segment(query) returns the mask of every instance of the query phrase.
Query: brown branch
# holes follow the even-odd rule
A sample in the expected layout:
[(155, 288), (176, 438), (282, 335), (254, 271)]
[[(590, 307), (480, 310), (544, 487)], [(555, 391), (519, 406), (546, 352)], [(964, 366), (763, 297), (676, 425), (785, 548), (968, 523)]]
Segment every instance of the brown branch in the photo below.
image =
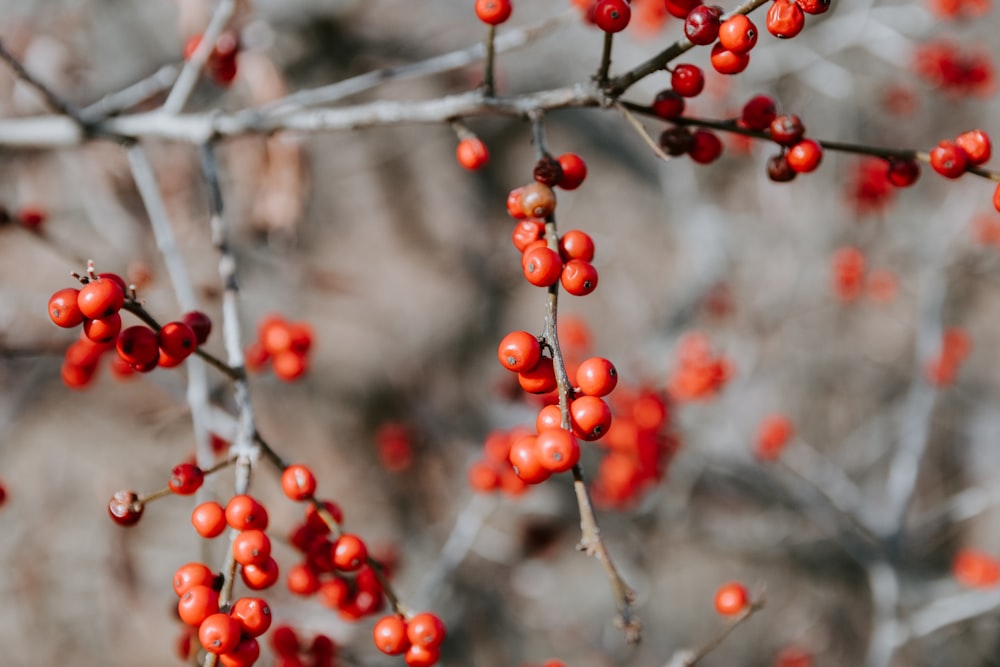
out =
[(666, 667), (690, 667), (696, 664), (719, 645), (740, 626), (765, 607), (766, 601), (762, 595), (751, 602), (745, 610), (730, 623), (726, 625), (714, 636), (696, 650), (679, 652), (667, 663)]

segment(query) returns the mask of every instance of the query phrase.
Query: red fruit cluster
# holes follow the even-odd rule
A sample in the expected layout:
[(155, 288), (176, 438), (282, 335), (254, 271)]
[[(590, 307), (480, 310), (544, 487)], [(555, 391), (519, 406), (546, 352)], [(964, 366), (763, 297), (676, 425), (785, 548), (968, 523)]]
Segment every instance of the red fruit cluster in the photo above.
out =
[(937, 354), (927, 362), (925, 369), (926, 376), (929, 382), (936, 386), (947, 386), (954, 382), (961, 365), (971, 352), (972, 342), (968, 335), (963, 329), (956, 327), (949, 327), (943, 333), (941, 347)]
[(226, 667), (249, 667), (257, 661), (260, 651), (258, 640), (271, 626), (272, 616), (270, 608), (264, 599), (257, 597), (246, 597), (235, 600), (229, 607), (228, 612), (221, 611), (219, 591), (223, 578), (201, 563), (193, 562), (180, 567), (174, 574), (173, 587), (179, 599), (177, 608), (179, 617), (186, 625), (197, 629), (198, 640), (205, 651), (218, 655), (219, 662)]
[[(690, 130), (687, 126), (675, 125), (663, 130), (659, 139), (659, 145), (667, 155), (673, 156), (688, 155), (698, 164), (708, 164), (716, 160), (721, 155), (723, 148), (721, 140), (711, 130), (701, 129)], [(671, 77), (671, 88), (658, 93), (654, 99), (651, 108), (654, 114), (665, 120), (672, 120), (681, 116), (685, 106), (685, 98), (698, 96), (704, 88), (704, 75), (701, 69), (692, 64), (679, 64), (673, 69)]]
[(290, 382), (299, 378), (308, 370), (308, 357), (313, 341), (313, 330), (307, 322), (289, 322), (280, 315), (272, 314), (262, 319), (257, 328), (258, 339), (248, 346), (245, 352), (245, 363), (248, 370), (259, 371), (270, 361), (277, 378)]
[(303, 641), (292, 627), (285, 625), (275, 626), (270, 635), (270, 643), (277, 660), (274, 667), (303, 667), (307, 665), (314, 667), (334, 667), (337, 654), (337, 647), (329, 637), (323, 634), (316, 634), (310, 642)]
[(966, 548), (959, 551), (955, 556), (952, 563), (952, 574), (961, 585), (973, 588), (988, 588), (995, 587), (1000, 581), (1000, 559), (981, 551)]
[[(218, 84), (225, 87), (231, 85), (237, 74), (237, 57), (240, 46), (239, 36), (235, 32), (229, 31), (223, 33), (218, 37), (206, 63), (206, 72)], [(187, 42), (184, 49), (184, 59), (189, 61), (201, 42), (202, 34), (195, 34)]]
[(789, 418), (782, 414), (773, 414), (765, 417), (759, 424), (753, 450), (756, 457), (762, 460), (773, 460), (778, 458), (794, 434), (794, 426)]
[(942, 40), (921, 44), (917, 49), (915, 55), (915, 68), (918, 75), (932, 85), (958, 98), (974, 95), (984, 98), (992, 95), (995, 89), (995, 75), (994, 66), (987, 52), (963, 52), (956, 44)]
[(942, 140), (930, 153), (930, 161), (932, 168), (940, 174), (948, 178), (958, 178), (970, 167), (978, 166), (988, 161), (991, 156), (991, 142), (989, 136), (981, 130), (976, 129), (965, 132), (961, 134), (953, 140)]
[(691, 332), (682, 337), (677, 348), (677, 366), (668, 379), (668, 391), (671, 397), (679, 401), (705, 400), (714, 397), (731, 377), (733, 372), (731, 363), (723, 356), (714, 352), (707, 336), (699, 332)]
[(430, 667), (438, 662), (440, 655), (440, 647), (446, 637), (446, 629), (444, 623), (434, 613), (424, 612), (415, 615), (408, 619), (399, 614), (382, 617), (373, 627), (373, 638), (376, 648), (388, 655), (404, 655), (404, 659), (408, 667)]

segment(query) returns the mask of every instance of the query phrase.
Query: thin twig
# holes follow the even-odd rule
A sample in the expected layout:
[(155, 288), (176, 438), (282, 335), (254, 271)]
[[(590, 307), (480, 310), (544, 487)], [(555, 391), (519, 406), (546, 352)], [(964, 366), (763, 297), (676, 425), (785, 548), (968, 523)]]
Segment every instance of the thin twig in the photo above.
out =
[(17, 77), (30, 85), (40, 93), (51, 108), (74, 122), (86, 134), (90, 129), (89, 124), (84, 120), (76, 106), (62, 97), (28, 71), (20, 61), (7, 49), (5, 44), (0, 40), (0, 57), (14, 72)]
[(595, 79), (600, 86), (604, 86), (608, 83), (608, 79), (610, 68), (614, 34), (607, 31), (604, 35), (601, 58)]
[(493, 97), (495, 93), (495, 80), (494, 75), (496, 26), (491, 24), (488, 28), (487, 35), (485, 42), (485, 54), (483, 87), (483, 92), (486, 97)]
[(670, 160), (672, 157), (665, 153), (659, 145), (649, 134), (645, 127), (629, 110), (626, 106), (619, 101), (616, 101), (614, 106), (632, 126), (643, 140), (648, 144), (656, 156), (665, 161)]
[(691, 667), (696, 664), (724, 641), (727, 637), (759, 611), (764, 608), (766, 601), (763, 597), (758, 597), (749, 604), (746, 609), (731, 622), (726, 625), (714, 636), (696, 650), (689, 649), (676, 652), (668, 662), (665, 667)]
[(202, 34), (198, 45), (194, 52), (185, 63), (173, 86), (163, 106), (163, 111), (168, 114), (177, 114), (181, 112), (189, 99), (200, 76), (201, 72), (208, 60), (215, 46), (217, 40), (234, 12), (235, 6), (235, 0), (220, 0), (208, 25)]
[(175, 65), (165, 65), (149, 76), (119, 91), (107, 94), (95, 102), (83, 108), (80, 113), (82, 117), (92, 122), (125, 111), (158, 94), (170, 88), (177, 79), (180, 68)]

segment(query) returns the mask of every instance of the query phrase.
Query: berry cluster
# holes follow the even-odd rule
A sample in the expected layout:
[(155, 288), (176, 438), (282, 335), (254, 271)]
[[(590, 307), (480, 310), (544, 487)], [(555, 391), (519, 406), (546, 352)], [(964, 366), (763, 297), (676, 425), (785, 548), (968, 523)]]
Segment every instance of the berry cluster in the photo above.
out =
[(682, 337), (678, 344), (676, 354), (678, 364), (668, 379), (668, 391), (671, 397), (679, 401), (703, 400), (715, 396), (732, 376), (733, 370), (731, 363), (727, 358), (714, 352), (710, 341), (705, 334), (698, 332), (691, 332)]
[(51, 320), (60, 327), (71, 329), (83, 324), (82, 337), (66, 350), (61, 376), (68, 387), (81, 388), (92, 381), (102, 354), (113, 348), (117, 350), (119, 375), (134, 372), (148, 373), (158, 367), (169, 368), (177, 366), (206, 341), (211, 331), (211, 320), (198, 310), (187, 313), (179, 320), (160, 326), (150, 320), (150, 326), (137, 325), (122, 329), (121, 311), (126, 305), (141, 309), (132, 290), (128, 289), (123, 279), (115, 273), (95, 273), (91, 262), (86, 276), (79, 276), (83, 288), (64, 288), (56, 291), (49, 299), (48, 310)]
[(886, 269), (868, 270), (866, 255), (858, 248), (853, 246), (843, 246), (835, 251), (832, 256), (831, 288), (836, 298), (843, 303), (856, 302), (863, 294), (875, 302), (886, 303), (894, 299), (898, 288), (898, 282), (894, 273)]
[(988, 161), (991, 155), (991, 143), (988, 135), (980, 129), (964, 132), (953, 140), (942, 140), (935, 148), (930, 151), (930, 163), (933, 169), (943, 176), (954, 179), (959, 177), (966, 172), (968, 168), (978, 166)]
[(306, 642), (301, 639), (293, 628), (287, 625), (278, 625), (270, 632), (270, 646), (278, 659), (276, 663), (276, 667), (302, 667), (307, 664), (316, 667), (334, 667), (336, 655), (336, 646), (330, 638), (323, 634), (316, 634), (310, 642)]
[[(230, 86), (237, 76), (237, 58), (240, 47), (240, 42), (238, 34), (232, 31), (227, 31), (219, 35), (206, 63), (206, 73), (218, 84), (224, 87)], [(195, 34), (185, 44), (183, 56), (185, 60), (189, 60), (197, 49), (201, 42), (202, 34)]]
[(400, 615), (391, 615), (381, 618), (373, 627), (373, 638), (376, 648), (388, 655), (403, 655), (408, 667), (430, 667), (438, 662), (440, 651), (440, 647), (446, 636), (446, 627), (436, 615), (429, 613), (419, 613), (407, 619)]
[(311, 326), (305, 322), (289, 322), (280, 315), (272, 314), (262, 319), (257, 328), (257, 340), (249, 345), (245, 352), (245, 362), (248, 370), (259, 371), (270, 363), (277, 377), (289, 383), (305, 374), (308, 369), (308, 354), (311, 350), (314, 336)]

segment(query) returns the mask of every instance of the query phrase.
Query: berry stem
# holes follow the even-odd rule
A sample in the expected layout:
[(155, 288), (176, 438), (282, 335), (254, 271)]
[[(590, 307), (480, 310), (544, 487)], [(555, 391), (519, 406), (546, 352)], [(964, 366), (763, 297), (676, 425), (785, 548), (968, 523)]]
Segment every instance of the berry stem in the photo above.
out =
[(645, 127), (628, 108), (627, 106), (620, 101), (616, 101), (614, 106), (623, 116), (626, 120), (636, 131), (639, 135), (650, 147), (656, 156), (665, 161), (670, 159), (670, 156), (665, 153), (659, 145), (649, 134)]
[[(139, 494), (138, 499), (140, 503), (145, 504), (153, 501), (173, 494), (173, 492), (169, 487), (165, 487), (146, 494)], [(229, 457), (216, 463), (210, 467), (201, 471), (206, 477), (227, 467), (235, 462), (235, 457)]]
[(728, 636), (760, 610), (764, 608), (766, 601), (763, 596), (758, 596), (737, 616), (725, 625), (712, 637), (704, 644), (694, 651), (687, 650), (676, 652), (665, 667), (690, 667), (695, 665), (709, 653), (721, 644)]
[(18, 59), (9, 51), (4, 43), (0, 40), (0, 57), (13, 71), (17, 77), (37, 90), (43, 97), (49, 106), (59, 113), (73, 120), (79, 127), (85, 136), (90, 134), (93, 128), (81, 115), (79, 109), (73, 104), (62, 97), (30, 73)]
[(492, 24), (488, 26), (487, 35), (485, 42), (485, 51), (484, 76), (482, 88), (484, 96), (490, 98), (494, 96), (495, 92), (495, 79), (494, 75), (495, 59), (495, 46), (496, 26)]
[(599, 86), (603, 86), (607, 85), (610, 68), (614, 33), (605, 32), (604, 35), (601, 59), (595, 79)]

